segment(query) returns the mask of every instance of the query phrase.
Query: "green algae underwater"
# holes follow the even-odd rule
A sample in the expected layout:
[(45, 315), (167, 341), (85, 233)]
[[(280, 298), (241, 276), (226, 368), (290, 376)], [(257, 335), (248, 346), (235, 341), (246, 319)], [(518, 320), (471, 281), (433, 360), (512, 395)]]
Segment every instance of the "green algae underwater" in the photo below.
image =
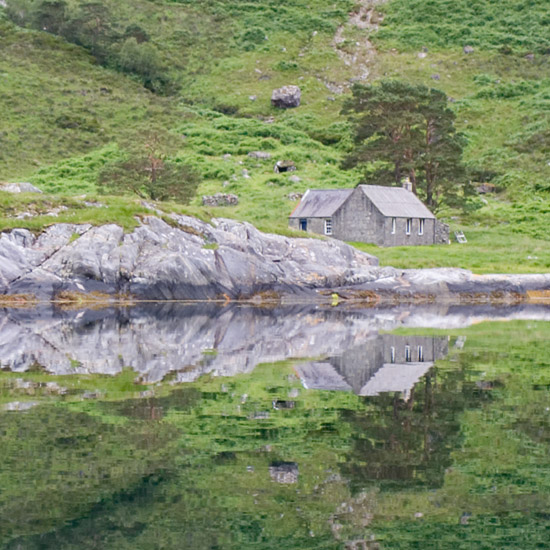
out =
[[(151, 383), (127, 367), (114, 376), (81, 373), (53, 376), (37, 365), (20, 373), (6, 367), (7, 354), (2, 358), (0, 388), (0, 547), (8, 549), (180, 549), (284, 549), (547, 548), (550, 525), (550, 405), (549, 323), (538, 321), (512, 321), (480, 324), (448, 331), (408, 329), (386, 337), (392, 348), (414, 335), (427, 350), (431, 340), (440, 351), (411, 389), (362, 396), (347, 388), (319, 389), (309, 380), (304, 359), (264, 363), (238, 376), (205, 375), (185, 384), (173, 373)], [(367, 341), (331, 360), (343, 373), (368, 345)], [(203, 350), (203, 366), (215, 360), (219, 352), (215, 348)], [(315, 357), (310, 364), (322, 364), (323, 358)]]

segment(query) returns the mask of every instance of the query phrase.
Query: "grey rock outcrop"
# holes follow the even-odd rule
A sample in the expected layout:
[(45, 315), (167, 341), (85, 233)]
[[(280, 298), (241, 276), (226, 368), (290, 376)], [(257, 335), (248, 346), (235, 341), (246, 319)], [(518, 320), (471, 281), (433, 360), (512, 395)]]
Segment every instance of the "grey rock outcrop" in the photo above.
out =
[(280, 108), (295, 108), (299, 106), (301, 101), (301, 90), (298, 86), (292, 85), (288, 85), (277, 89), (273, 90), (271, 100), (272, 106)]
[(475, 275), (466, 270), (451, 268), (416, 270), (400, 270), (389, 267), (377, 267), (377, 259), (335, 239), (290, 238), (260, 232), (250, 224), (217, 218), (210, 224), (188, 216), (171, 215), (167, 222), (154, 216), (145, 217), (134, 231), (127, 233), (115, 224), (96, 227), (85, 225), (59, 224), (50, 226), (38, 237), (26, 229), (15, 229), (0, 235), (0, 293), (33, 295), (40, 300), (53, 300), (61, 293), (71, 292), (128, 295), (134, 299), (163, 300), (246, 299), (289, 302), (333, 299), (375, 302), (512, 303), (530, 300), (547, 299), (550, 295), (550, 274), (516, 275)]
[(28, 182), (19, 182), (15, 183), (6, 183), (0, 185), (0, 190), (3, 191), (16, 194), (21, 193), (43, 193), (40, 189)]
[(117, 225), (100, 226), (57, 224), (48, 228), (37, 238), (29, 230), (17, 229), (0, 236), (0, 293), (29, 294), (48, 301), (62, 291), (82, 292), (127, 293), (139, 298), (156, 299), (204, 299), (248, 297), (258, 292), (273, 291), (290, 295), (310, 292), (315, 289), (364, 281), (374, 276), (369, 269), (378, 262), (374, 257), (364, 254), (341, 242), (310, 239), (294, 239), (262, 233), (249, 224), (219, 218), (211, 225), (191, 217), (173, 215), (172, 226), (154, 216), (145, 218), (140, 226), (129, 234)]

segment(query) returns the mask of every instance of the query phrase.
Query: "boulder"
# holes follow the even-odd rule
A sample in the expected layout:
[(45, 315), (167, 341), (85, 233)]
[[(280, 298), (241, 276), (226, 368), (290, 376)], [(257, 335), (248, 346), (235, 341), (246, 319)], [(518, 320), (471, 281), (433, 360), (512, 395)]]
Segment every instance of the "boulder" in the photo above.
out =
[(463, 51), (465, 54), (471, 54), (475, 51), (473, 47), (469, 45), (465, 45), (467, 46), (464, 46)]
[(271, 100), (272, 106), (279, 108), (295, 108), (300, 105), (301, 97), (301, 90), (298, 86), (292, 85), (288, 85), (278, 89), (273, 90)]
[(143, 217), (141, 225), (130, 234), (114, 224), (97, 227), (87, 225), (57, 224), (50, 226), (38, 237), (23, 229), (16, 229), (0, 235), (0, 293), (33, 295), (42, 300), (53, 299), (61, 292), (118, 294), (123, 293), (152, 300), (233, 298), (250, 296), (268, 290), (287, 295), (315, 293), (315, 289), (357, 281), (373, 278), (369, 271), (377, 264), (377, 259), (336, 240), (292, 239), (277, 235), (264, 234), (249, 224), (225, 219), (213, 220), (213, 226), (192, 217), (173, 214), (171, 225), (154, 216)]
[(269, 470), (270, 476), (273, 481), (282, 484), (293, 484), (298, 482), (299, 471), (298, 464), (291, 462), (276, 462), (270, 465)]

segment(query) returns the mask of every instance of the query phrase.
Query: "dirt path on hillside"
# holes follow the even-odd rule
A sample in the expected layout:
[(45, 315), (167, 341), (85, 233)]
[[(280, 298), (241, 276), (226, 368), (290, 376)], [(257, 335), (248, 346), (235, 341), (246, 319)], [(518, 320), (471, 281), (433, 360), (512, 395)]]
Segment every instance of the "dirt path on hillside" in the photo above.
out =
[(337, 54), (344, 64), (353, 70), (354, 76), (347, 82), (339, 83), (322, 80), (327, 88), (334, 93), (343, 93), (353, 82), (362, 82), (368, 80), (377, 51), (369, 38), (372, 32), (377, 30), (382, 19), (377, 7), (388, 0), (359, 0), (358, 4), (345, 23), (338, 27), (332, 42), (332, 46)]

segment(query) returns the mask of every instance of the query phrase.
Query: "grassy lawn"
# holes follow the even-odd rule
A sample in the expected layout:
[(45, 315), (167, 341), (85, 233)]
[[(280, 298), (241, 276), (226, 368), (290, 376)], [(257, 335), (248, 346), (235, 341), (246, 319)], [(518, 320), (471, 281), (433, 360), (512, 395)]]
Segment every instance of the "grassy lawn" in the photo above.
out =
[(469, 241), (465, 244), (453, 242), (449, 245), (442, 245), (381, 248), (375, 245), (360, 243), (350, 243), (358, 249), (377, 256), (381, 265), (388, 265), (401, 268), (457, 267), (467, 269), (479, 274), (488, 273), (533, 273), (550, 272), (550, 248), (547, 241), (495, 228), (461, 227)]

